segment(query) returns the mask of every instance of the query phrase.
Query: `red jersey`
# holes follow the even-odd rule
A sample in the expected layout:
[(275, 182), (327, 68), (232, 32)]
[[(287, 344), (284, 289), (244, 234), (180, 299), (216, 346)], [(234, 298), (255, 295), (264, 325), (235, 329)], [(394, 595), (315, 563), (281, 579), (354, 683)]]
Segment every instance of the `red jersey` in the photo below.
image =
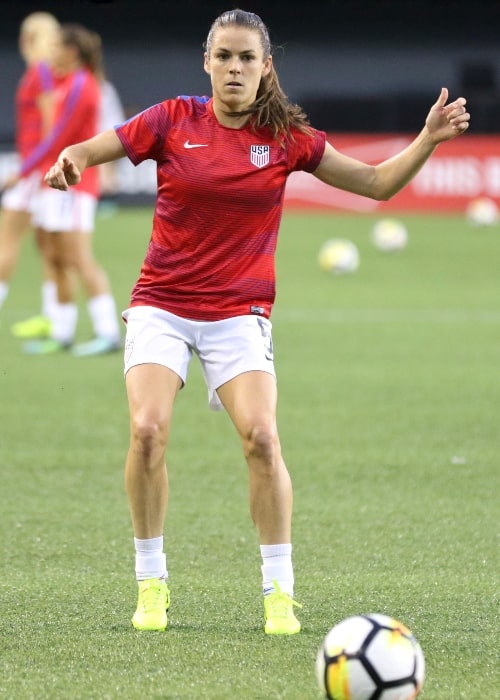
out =
[(294, 170), (315, 171), (323, 155), (327, 134), (314, 130), (309, 136), (294, 128), (283, 149), (267, 127), (254, 132), (249, 124), (239, 130), (227, 128), (217, 121), (210, 98), (181, 97), (152, 106), (115, 129), (132, 163), (137, 164), (150, 158), (157, 162), (158, 191), (151, 238), (139, 278), (132, 291), (131, 306), (151, 305), (192, 320), (213, 321), (240, 315), (255, 314), (269, 317), (275, 297), (275, 253), (287, 177)]
[(42, 121), (38, 103), (40, 96), (53, 89), (53, 78), (49, 66), (44, 62), (29, 65), (18, 85), (15, 96), (16, 118), (16, 149), (22, 161), (32, 152), (42, 139)]
[[(90, 138), (96, 135), (100, 110), (100, 87), (98, 81), (88, 70), (80, 69), (65, 76), (55, 80), (54, 101), (54, 122), (51, 130), (35, 150), (23, 161), (21, 172), (23, 176), (30, 174), (35, 169), (44, 173), (57, 159), (63, 148)], [(97, 197), (99, 193), (97, 168), (88, 168), (83, 172), (81, 182), (74, 188)]]

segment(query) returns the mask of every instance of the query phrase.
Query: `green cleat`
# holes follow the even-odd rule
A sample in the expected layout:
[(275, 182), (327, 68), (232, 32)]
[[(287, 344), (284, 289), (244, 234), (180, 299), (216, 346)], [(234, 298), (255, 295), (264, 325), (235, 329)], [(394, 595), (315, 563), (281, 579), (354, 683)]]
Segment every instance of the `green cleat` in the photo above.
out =
[(68, 343), (63, 343), (52, 338), (48, 338), (43, 340), (34, 340), (24, 343), (22, 349), (25, 354), (36, 355), (44, 355), (53, 354), (69, 350), (70, 344)]
[(170, 604), (170, 592), (165, 580), (154, 578), (138, 581), (139, 589), (137, 609), (132, 619), (132, 623), (135, 629), (142, 631), (165, 631), (168, 621), (167, 614)]
[(121, 345), (120, 341), (112, 340), (108, 338), (101, 337), (97, 337), (89, 341), (76, 345), (72, 350), (72, 354), (76, 357), (84, 357), (102, 355), (107, 354), (121, 350)]
[(37, 339), (44, 339), (49, 338), (52, 324), (48, 318), (44, 316), (35, 316), (24, 321), (17, 322), (12, 325), (11, 330), (12, 335), (17, 338), (26, 340)]
[(273, 581), (275, 592), (264, 596), (265, 620), (265, 625), (264, 630), (267, 635), (291, 635), (300, 632), (301, 626), (294, 614), (293, 607), (303, 607), (299, 603), (293, 600), (291, 596), (281, 591), (277, 582)]

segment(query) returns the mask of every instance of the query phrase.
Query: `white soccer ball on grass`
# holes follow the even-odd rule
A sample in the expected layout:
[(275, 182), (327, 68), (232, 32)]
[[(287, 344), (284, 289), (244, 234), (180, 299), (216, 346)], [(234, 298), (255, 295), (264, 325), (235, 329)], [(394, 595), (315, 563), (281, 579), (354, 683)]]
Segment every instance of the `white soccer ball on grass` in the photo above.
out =
[(407, 627), (393, 618), (386, 615), (371, 613), (347, 618), (338, 623), (328, 632), (319, 649), (316, 661), (316, 671), (317, 679), (322, 696), (328, 700), (415, 700), (423, 685), (425, 673), (425, 663), (422, 650), (418, 642)]
[(469, 223), (476, 226), (492, 226), (496, 224), (499, 218), (499, 210), (498, 206), (494, 200), (486, 197), (481, 197), (470, 201), (466, 209), (466, 217)]
[(318, 254), (318, 263), (321, 269), (332, 274), (340, 274), (353, 273), (358, 269), (360, 262), (360, 258), (358, 248), (352, 241), (345, 239), (328, 239), (322, 246)]
[(390, 252), (402, 250), (408, 244), (408, 233), (404, 224), (398, 220), (390, 218), (384, 218), (375, 223), (371, 231), (371, 239), (376, 248), (384, 252)]

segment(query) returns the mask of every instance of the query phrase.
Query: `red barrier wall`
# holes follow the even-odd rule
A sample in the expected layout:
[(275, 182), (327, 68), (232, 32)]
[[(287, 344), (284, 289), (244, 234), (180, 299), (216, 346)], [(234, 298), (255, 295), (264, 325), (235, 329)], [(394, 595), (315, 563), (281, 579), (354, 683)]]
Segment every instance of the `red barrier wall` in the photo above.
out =
[[(473, 136), (466, 134), (458, 138), (440, 145), (413, 181), (388, 202), (377, 202), (329, 187), (307, 173), (293, 173), (289, 178), (286, 194), (286, 205), (288, 209), (342, 210), (346, 211), (371, 212), (463, 212), (469, 201), (479, 197), (488, 197), (500, 204), (500, 136)], [(392, 156), (408, 145), (414, 137), (405, 135), (345, 134), (328, 134), (328, 140), (338, 151), (368, 163), (375, 164)]]

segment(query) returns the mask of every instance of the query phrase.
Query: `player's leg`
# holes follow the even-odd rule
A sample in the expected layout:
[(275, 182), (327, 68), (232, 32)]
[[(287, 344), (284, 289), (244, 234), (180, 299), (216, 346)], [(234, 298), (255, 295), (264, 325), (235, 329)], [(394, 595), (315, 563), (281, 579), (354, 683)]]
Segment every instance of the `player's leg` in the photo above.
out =
[(252, 371), (243, 373), (218, 388), (217, 393), (236, 428), (241, 440), (249, 471), (249, 491), (251, 516), (257, 528), (261, 544), (277, 544), (291, 541), (292, 490), (290, 477), (282, 457), (275, 416), (277, 395), (276, 380), (272, 375), (265, 372)]
[(136, 556), (136, 573), (139, 589), (137, 609), (132, 619), (133, 626), (140, 631), (163, 631), (166, 627), (170, 596), (167, 584), (167, 572), (166, 557), (163, 550), (163, 530), (168, 500), (168, 480), (165, 457), (173, 407), (175, 397), (182, 384), (178, 375), (168, 368), (158, 364), (140, 364), (129, 369), (126, 375), (126, 384), (130, 416), (130, 443), (125, 466), (125, 483), (133, 527)]
[(138, 630), (164, 630), (167, 624), (166, 609), (169, 603), (166, 556), (163, 552), (163, 530), (168, 498), (168, 484), (165, 455), (169, 434), (174, 401), (178, 391), (186, 380), (191, 354), (192, 339), (183, 335), (182, 320), (153, 307), (140, 306), (127, 309), (123, 314), (127, 327), (124, 356), (126, 383), (130, 417), (130, 441), (125, 470), (125, 481), (134, 533), (136, 556), (136, 576), (139, 586), (139, 600), (132, 622)]
[(47, 339), (30, 341), (24, 344), (23, 351), (29, 354), (47, 354), (57, 352), (70, 347), (74, 340), (78, 316), (78, 309), (76, 301), (76, 282), (68, 238), (72, 235), (65, 232), (50, 231), (39, 228), (39, 235), (44, 241), (43, 251), (45, 260), (48, 267), (52, 272), (57, 290), (57, 303), (53, 309), (53, 317), (51, 321), (50, 335)]
[(10, 279), (13, 273), (17, 263), (24, 235), (30, 224), (30, 214), (26, 211), (19, 211), (12, 209), (3, 208), (1, 213), (0, 222), (0, 309), (7, 296)]
[(275, 377), (266, 371), (248, 371), (240, 374), (218, 388), (217, 393), (236, 428), (240, 437), (249, 472), (249, 494), (251, 515), (258, 531), (261, 548), (264, 600), (266, 621), (265, 630), (267, 634), (293, 634), (300, 631), (300, 625), (293, 612), (293, 589), (294, 581), (291, 554), (292, 486), (290, 477), (282, 456), (276, 421), (277, 390)]
[(51, 235), (45, 230), (35, 227), (35, 242), (40, 255), (42, 266), (41, 307), (41, 313), (18, 322), (14, 323), (11, 328), (12, 334), (16, 337), (24, 340), (49, 338), (52, 328), (53, 321), (56, 317), (58, 304), (57, 293), (57, 287), (55, 279), (55, 273), (52, 267), (48, 255), (47, 246)]
[(1, 199), (0, 230), (0, 308), (7, 297), (10, 279), (16, 267), (24, 235), (30, 226), (34, 203), (39, 187), (39, 177), (37, 173), (33, 173), (30, 177), (22, 178), (11, 186), (6, 187)]
[(168, 486), (165, 462), (165, 453), (169, 434), (174, 398), (182, 384), (178, 375), (168, 368), (158, 364), (140, 364), (129, 369), (126, 376), (126, 385), (130, 416), (130, 442), (125, 471), (125, 480), (135, 537), (142, 539), (158, 537), (163, 533), (163, 528), (168, 496)]
[(118, 350), (121, 346), (120, 330), (116, 305), (111, 289), (109, 278), (103, 267), (97, 262), (93, 250), (93, 236), (91, 232), (74, 231), (65, 235), (66, 254), (67, 264), (74, 270), (84, 289), (88, 299), (88, 309), (94, 332), (94, 339), (89, 342), (80, 344), (73, 349), (73, 355), (82, 356), (102, 354)]

